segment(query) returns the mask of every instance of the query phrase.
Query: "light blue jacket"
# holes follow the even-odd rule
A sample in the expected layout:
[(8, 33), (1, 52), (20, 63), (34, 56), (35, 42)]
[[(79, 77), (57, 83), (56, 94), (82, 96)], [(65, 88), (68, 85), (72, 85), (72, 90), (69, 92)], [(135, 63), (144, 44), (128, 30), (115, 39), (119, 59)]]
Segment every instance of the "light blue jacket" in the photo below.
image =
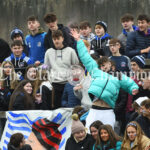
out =
[(137, 89), (139, 88), (137, 84), (131, 79), (125, 75), (123, 74), (122, 73), (122, 78), (120, 81), (118, 78), (111, 75), (100, 70), (97, 63), (96, 62), (89, 54), (82, 40), (81, 40), (77, 42), (77, 49), (80, 59), (90, 74), (92, 78), (92, 81), (88, 91), (88, 93), (93, 95), (97, 97), (97, 98), (106, 102), (109, 106), (113, 108), (115, 107), (115, 103), (117, 99), (119, 93), (120, 87), (130, 94), (132, 95), (132, 91), (133, 89)]

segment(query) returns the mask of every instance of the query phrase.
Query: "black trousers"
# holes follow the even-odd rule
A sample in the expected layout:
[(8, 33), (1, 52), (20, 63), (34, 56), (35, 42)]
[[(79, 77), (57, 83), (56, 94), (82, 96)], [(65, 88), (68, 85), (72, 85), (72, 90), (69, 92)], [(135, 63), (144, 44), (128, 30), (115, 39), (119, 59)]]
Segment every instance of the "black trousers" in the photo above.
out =
[(53, 83), (52, 82), (53, 90), (52, 92), (53, 96), (52, 97), (53, 109), (56, 109), (61, 107), (61, 100), (63, 93), (65, 84)]

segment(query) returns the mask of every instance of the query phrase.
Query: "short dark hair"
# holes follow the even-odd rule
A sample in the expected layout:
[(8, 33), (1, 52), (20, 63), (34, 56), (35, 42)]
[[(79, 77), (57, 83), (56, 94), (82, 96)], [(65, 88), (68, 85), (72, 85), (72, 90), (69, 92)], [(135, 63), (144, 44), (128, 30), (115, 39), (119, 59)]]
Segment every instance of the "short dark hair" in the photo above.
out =
[(57, 19), (56, 15), (52, 13), (48, 13), (50, 14), (46, 14), (44, 17), (44, 22), (47, 23), (55, 22)]
[(37, 16), (31, 15), (33, 16), (29, 16), (27, 19), (27, 21), (39, 21)]
[(146, 109), (149, 109), (150, 107), (150, 99), (146, 100), (144, 100), (141, 104), (141, 106), (145, 106)]
[(98, 60), (98, 64), (100, 68), (101, 66), (102, 65), (105, 63), (110, 62), (110, 60), (107, 56), (103, 56), (99, 59)]
[(22, 42), (20, 40), (16, 40), (12, 42), (14, 43), (11, 44), (11, 48), (15, 46), (23, 46)]
[(148, 22), (150, 22), (150, 18), (145, 14), (140, 14), (137, 18), (137, 20), (141, 20), (139, 21), (146, 20)]
[(89, 22), (87, 21), (82, 21), (79, 26), (80, 29), (86, 29), (87, 27), (91, 28), (91, 26)]
[(114, 38), (115, 39), (110, 39), (109, 44), (114, 44), (119, 43), (121, 46), (121, 43), (118, 39)]
[(56, 39), (55, 38), (63, 37), (63, 34), (61, 30), (55, 30), (57, 31), (53, 31), (52, 34), (52, 38)]
[(133, 21), (134, 19), (134, 17), (130, 14), (129, 13), (125, 14), (124, 16), (122, 16), (120, 20), (121, 20), (121, 22), (129, 21)]
[(21, 142), (22, 142), (24, 137), (22, 133), (17, 133), (13, 134), (10, 138), (10, 144), (14, 146), (16, 148), (18, 148), (19, 147)]
[(78, 30), (79, 29), (79, 25), (75, 22), (69, 24), (69, 28), (73, 29), (77, 29)]

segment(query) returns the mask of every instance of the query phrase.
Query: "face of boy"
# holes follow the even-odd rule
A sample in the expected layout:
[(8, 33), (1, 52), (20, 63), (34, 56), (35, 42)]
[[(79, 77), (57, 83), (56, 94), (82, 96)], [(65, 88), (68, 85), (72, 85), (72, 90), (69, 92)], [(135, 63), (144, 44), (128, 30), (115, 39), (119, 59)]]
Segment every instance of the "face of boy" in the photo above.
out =
[(138, 20), (138, 26), (140, 31), (147, 32), (148, 26), (149, 28), (149, 23), (145, 20)]
[(80, 29), (80, 34), (85, 37), (88, 37), (89, 36), (91, 32), (91, 28), (87, 27), (83, 29)]
[(131, 62), (131, 70), (135, 72), (139, 71), (140, 69), (137, 63), (135, 62)]
[(32, 20), (34, 21), (28, 21), (27, 26), (28, 24), (28, 28), (30, 31), (34, 31), (38, 30), (39, 26), (40, 28), (40, 23), (36, 20)]
[(133, 21), (129, 20), (130, 21), (126, 21), (122, 22), (123, 29), (128, 30), (132, 29)]
[(150, 108), (147, 109), (145, 106), (141, 106), (141, 110), (140, 110), (143, 116), (145, 117), (149, 117), (150, 115)]
[(95, 31), (96, 35), (100, 37), (105, 35), (105, 31), (103, 27), (100, 25), (96, 25), (95, 27)]
[(16, 57), (20, 57), (21, 56), (23, 51), (23, 47), (21, 45), (19, 46), (16, 45), (12, 47), (12, 51), (13, 53)]
[(111, 62), (106, 62), (102, 64), (100, 68), (101, 70), (105, 72), (109, 72), (111, 69)]
[(18, 41), (23, 41), (22, 37), (18, 34), (19, 35), (14, 36), (13, 41), (20, 40)]
[(56, 31), (58, 28), (57, 23), (57, 19), (55, 22), (51, 22), (46, 24), (48, 28), (52, 31)]
[(119, 43), (114, 43), (116, 44), (111, 44), (109, 45), (110, 51), (113, 53), (111, 54), (116, 54), (118, 51), (119, 53), (120, 45)]
[(57, 38), (53, 38), (53, 42), (55, 46), (56, 49), (60, 49), (63, 48), (63, 44), (64, 38), (61, 36)]

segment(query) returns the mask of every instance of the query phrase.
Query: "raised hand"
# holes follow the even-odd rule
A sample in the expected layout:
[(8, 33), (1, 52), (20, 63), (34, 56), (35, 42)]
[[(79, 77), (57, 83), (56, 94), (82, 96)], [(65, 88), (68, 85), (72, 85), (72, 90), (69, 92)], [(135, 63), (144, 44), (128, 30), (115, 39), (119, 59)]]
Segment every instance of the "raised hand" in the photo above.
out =
[(80, 35), (77, 30), (73, 29), (71, 29), (70, 32), (71, 32), (71, 36), (73, 36), (76, 41), (79, 41), (80, 39)]

